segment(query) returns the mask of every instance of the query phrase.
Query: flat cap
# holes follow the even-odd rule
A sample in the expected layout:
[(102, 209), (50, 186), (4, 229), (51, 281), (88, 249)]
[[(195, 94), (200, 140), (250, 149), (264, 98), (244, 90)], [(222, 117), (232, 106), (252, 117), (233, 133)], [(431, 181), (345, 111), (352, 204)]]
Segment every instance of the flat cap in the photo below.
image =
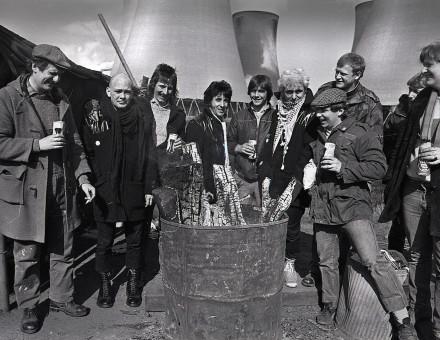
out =
[(71, 64), (66, 56), (58, 47), (46, 44), (41, 44), (34, 47), (32, 53), (32, 57), (41, 59), (45, 60), (58, 67), (65, 69), (71, 69)]
[(340, 89), (336, 88), (331, 88), (324, 91), (315, 97), (311, 104), (311, 106), (316, 107), (325, 107), (330, 106), (336, 104), (344, 103), (347, 101), (347, 97), (346, 92)]

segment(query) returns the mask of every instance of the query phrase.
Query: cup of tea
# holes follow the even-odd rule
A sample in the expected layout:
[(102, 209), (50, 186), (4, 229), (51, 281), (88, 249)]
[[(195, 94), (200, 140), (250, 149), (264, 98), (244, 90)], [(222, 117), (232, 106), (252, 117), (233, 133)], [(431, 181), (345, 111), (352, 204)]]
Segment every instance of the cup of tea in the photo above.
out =
[(169, 153), (173, 153), (174, 151), (174, 144), (178, 137), (178, 136), (179, 135), (171, 133), (173, 134), (170, 134), (168, 140), (167, 147), (166, 151)]
[(256, 158), (256, 149), (257, 141), (255, 140), (249, 140), (248, 143), (253, 146), (253, 150), (254, 148), (252, 155), (249, 156), (250, 161), (251, 160), (255, 160)]
[(65, 121), (54, 121), (53, 124), (53, 134), (64, 134)]

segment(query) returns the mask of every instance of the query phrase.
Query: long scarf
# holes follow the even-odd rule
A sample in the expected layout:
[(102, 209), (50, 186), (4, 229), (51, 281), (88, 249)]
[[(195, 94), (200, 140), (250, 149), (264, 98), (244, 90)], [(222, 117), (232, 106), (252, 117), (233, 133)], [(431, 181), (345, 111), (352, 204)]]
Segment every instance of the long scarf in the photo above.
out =
[(293, 102), (284, 103), (280, 100), (278, 100), (278, 122), (274, 138), (273, 149), (273, 154), (277, 147), (279, 142), (283, 149), (283, 157), (281, 169), (282, 171), (284, 168), (284, 160), (288, 150), (288, 145), (290, 141), (295, 124), (297, 120), (298, 114), (305, 101), (305, 97)]
[(132, 134), (139, 130), (139, 152), (140, 160), (137, 165), (138, 169), (137, 173), (140, 181), (142, 176), (145, 157), (145, 145), (146, 141), (144, 131), (144, 121), (141, 117), (141, 108), (133, 98), (131, 104), (126, 110), (118, 110), (112, 105), (111, 101), (108, 97), (104, 97), (101, 103), (102, 112), (105, 119), (109, 121), (111, 126), (111, 136), (112, 143), (110, 155), (111, 159), (111, 188), (113, 197), (117, 203), (121, 203), (121, 193), (124, 187), (124, 166), (125, 162), (124, 145), (124, 141), (123, 134)]

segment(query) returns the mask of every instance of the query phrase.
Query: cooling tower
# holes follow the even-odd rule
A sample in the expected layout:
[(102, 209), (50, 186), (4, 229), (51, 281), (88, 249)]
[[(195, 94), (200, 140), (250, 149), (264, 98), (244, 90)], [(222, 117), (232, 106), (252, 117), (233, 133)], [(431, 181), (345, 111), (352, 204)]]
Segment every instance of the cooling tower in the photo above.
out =
[(374, 1), (367, 1), (357, 5), (355, 8), (355, 28), (352, 49), (353, 50), (355, 49), (361, 37), (367, 21), (369, 17), (369, 15), (373, 2)]
[(226, 80), (231, 84), (233, 91), (232, 101), (247, 101), (246, 87), (233, 27), (230, 4), (229, 0), (139, 0), (131, 31), (123, 53), (130, 68), (136, 80), (141, 80), (143, 75), (150, 76), (158, 63), (165, 63), (176, 67), (178, 76), (178, 85), (181, 98), (203, 98), (203, 92), (213, 80)]
[(365, 58), (367, 66), (362, 83), (375, 92), (381, 100), (382, 104), (389, 105), (396, 105), (401, 94), (409, 91), (405, 82), (422, 68), (418, 58), (422, 47), (432, 42), (440, 40), (440, 22), (439, 18), (440, 0), (374, 0), (370, 12), (369, 17), (361, 37), (354, 51)]
[[(124, 0), (123, 7), (123, 15), (122, 20), (121, 31), (120, 36), (118, 41), (118, 45), (121, 51), (123, 52), (125, 48), (131, 29), (133, 21), (136, 11), (138, 3), (138, 0)], [(121, 63), (118, 56), (116, 55), (112, 70), (112, 75), (124, 71)]]
[(279, 73), (277, 57), (277, 49), (276, 44), (278, 21), (279, 18), (277, 14), (260, 11), (242, 11), (234, 14), (233, 19), (235, 34), (245, 77), (247, 84), (252, 76), (258, 74), (263, 74), (269, 76), (275, 88), (279, 77)]

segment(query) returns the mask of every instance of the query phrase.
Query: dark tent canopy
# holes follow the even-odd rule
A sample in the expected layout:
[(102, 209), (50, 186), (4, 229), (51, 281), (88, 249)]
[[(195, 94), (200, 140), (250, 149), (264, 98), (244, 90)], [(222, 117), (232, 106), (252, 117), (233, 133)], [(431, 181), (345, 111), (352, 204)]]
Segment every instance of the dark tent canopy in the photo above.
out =
[[(98, 71), (94, 71), (78, 65), (69, 60), (72, 66), (71, 70), (64, 73), (59, 84), (63, 91), (69, 98), (77, 125), (81, 122), (83, 114), (83, 105), (89, 98), (101, 98), (104, 94), (110, 78)], [(31, 56), (33, 48), (35, 44), (19, 36), (11, 31), (0, 25), (0, 87), (4, 86), (22, 74), (27, 72), (26, 67), (27, 61)]]

